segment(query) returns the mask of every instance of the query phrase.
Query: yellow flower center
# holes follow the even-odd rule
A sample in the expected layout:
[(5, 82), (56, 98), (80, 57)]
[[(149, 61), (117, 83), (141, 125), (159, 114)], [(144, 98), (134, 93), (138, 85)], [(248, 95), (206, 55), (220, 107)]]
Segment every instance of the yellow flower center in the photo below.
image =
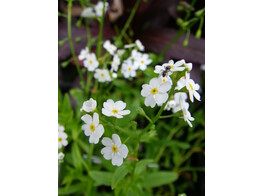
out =
[(92, 64), (94, 62), (91, 60), (89, 60), (89, 63)]
[(174, 65), (171, 65), (170, 68), (173, 69), (174, 67)]
[(141, 64), (144, 64), (144, 60), (141, 60)]
[(153, 88), (151, 91), (151, 95), (152, 93), (153, 95), (157, 93), (158, 91), (158, 89), (157, 88)]
[(189, 85), (192, 91), (194, 89), (192, 85), (190, 83)]
[(92, 123), (90, 126), (90, 129), (93, 133), (95, 130), (95, 125)]
[(112, 112), (112, 113), (116, 115), (117, 113), (118, 115), (118, 110), (117, 109), (113, 109)]
[(117, 146), (113, 145), (112, 147), (112, 151), (115, 153), (117, 153), (118, 149), (117, 150)]
[(165, 83), (166, 82), (166, 78), (163, 78), (162, 82)]
[(60, 136), (58, 139), (59, 144), (61, 141), (62, 143), (62, 138)]
[(104, 77), (104, 73), (99, 74), (102, 76), (100, 77)]
[(128, 71), (131, 71), (131, 67), (128, 67)]

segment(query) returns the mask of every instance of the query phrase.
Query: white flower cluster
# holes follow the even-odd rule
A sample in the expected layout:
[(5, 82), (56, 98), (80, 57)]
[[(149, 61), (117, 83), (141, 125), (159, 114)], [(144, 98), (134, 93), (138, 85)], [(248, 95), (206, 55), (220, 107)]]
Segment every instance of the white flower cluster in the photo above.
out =
[[(92, 17), (102, 17), (103, 13), (103, 3), (104, 2), (100, 1), (93, 7), (88, 7), (83, 10), (81, 14), (81, 17), (91, 18)], [(105, 2), (105, 7), (104, 11), (106, 12), (109, 4), (107, 3), (109, 2)]]
[[(65, 130), (64, 126), (58, 124), (58, 147), (59, 151), (62, 147), (63, 146), (67, 146), (68, 143), (67, 138), (68, 137), (66, 133), (63, 131)], [(62, 161), (64, 157), (64, 153), (63, 152), (59, 152), (58, 155), (58, 160), (61, 161)]]
[[(85, 123), (81, 128), (84, 132), (86, 136), (89, 136), (89, 143), (97, 144), (104, 133), (104, 128), (102, 124), (99, 124), (99, 114), (95, 112), (97, 104), (96, 100), (91, 98), (84, 102), (81, 111), (84, 111), (88, 113), (93, 112), (93, 117), (88, 114), (83, 115), (81, 118)], [(117, 134), (112, 134), (112, 140), (107, 137), (102, 138), (102, 143), (105, 147), (102, 149), (101, 153), (107, 161), (112, 159), (112, 165), (120, 166), (123, 162), (123, 158), (127, 158), (128, 150), (125, 144), (122, 144), (120, 138)], [(124, 110), (126, 107), (126, 103), (122, 101), (117, 101), (115, 102), (111, 99), (110, 99), (103, 103), (102, 113), (106, 116), (119, 118), (123, 118), (124, 115), (130, 114), (130, 110)]]
[[(143, 84), (142, 87), (141, 94), (145, 99), (145, 105), (153, 108), (156, 104), (160, 106), (168, 100), (168, 91), (172, 88), (173, 82), (170, 76), (175, 72), (185, 71), (185, 75), (178, 80), (176, 85), (175, 90), (179, 91), (186, 87), (191, 101), (194, 102), (194, 96), (200, 102), (200, 96), (197, 91), (201, 87), (193, 81), (190, 77), (190, 73), (189, 73), (192, 69), (192, 63), (186, 63), (184, 59), (176, 62), (175, 64), (173, 60), (170, 60), (169, 62), (162, 65), (156, 65), (154, 72), (160, 75), (156, 78), (152, 78), (148, 84)], [(168, 101), (164, 109), (168, 111), (172, 109), (173, 113), (180, 111), (182, 111), (184, 120), (188, 123), (191, 128), (192, 126), (191, 121), (195, 121), (194, 120), (189, 111), (189, 103), (186, 102), (187, 94), (183, 92), (178, 92), (174, 94), (174, 98)]]

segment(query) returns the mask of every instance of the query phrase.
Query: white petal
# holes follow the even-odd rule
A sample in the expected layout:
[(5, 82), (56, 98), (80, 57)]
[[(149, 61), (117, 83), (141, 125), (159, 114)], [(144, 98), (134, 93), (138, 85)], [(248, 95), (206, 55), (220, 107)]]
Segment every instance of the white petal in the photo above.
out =
[(89, 138), (89, 142), (92, 143), (97, 144), (99, 140), (99, 138), (96, 134), (92, 134)]
[(191, 102), (194, 102), (194, 99), (193, 92), (189, 91), (189, 95)]
[(67, 146), (68, 142), (67, 140), (63, 140), (62, 142), (63, 146)]
[(82, 120), (87, 124), (89, 124), (89, 126), (92, 122), (92, 117), (90, 115), (86, 114), (82, 116), (81, 119)]
[(86, 136), (89, 136), (93, 134), (93, 132), (89, 130), (85, 130), (84, 133)]
[(163, 93), (164, 93), (170, 90), (171, 86), (171, 83), (170, 82), (166, 82), (162, 84), (161, 84), (159, 88), (159, 91)]
[(117, 154), (113, 154), (112, 159), (112, 165), (114, 165), (118, 166), (122, 165), (123, 161), (123, 157), (122, 157), (116, 153)]
[(146, 106), (150, 106), (151, 108), (155, 107), (155, 103), (156, 104), (154, 97), (153, 99), (153, 95), (150, 95), (146, 97), (145, 100), (145, 104)]
[(104, 157), (107, 161), (108, 160), (112, 159), (112, 152), (113, 154), (112, 149), (111, 147), (104, 147), (101, 151), (101, 153)]
[(98, 126), (99, 122), (99, 115), (95, 112), (93, 115), (93, 122), (95, 126)]
[(198, 92), (194, 91), (194, 96), (199, 102), (200, 100), (200, 96)]
[(150, 89), (151, 89), (150, 85), (146, 84), (143, 84), (142, 86), (141, 95), (144, 97), (148, 96), (150, 93)]
[(115, 145), (119, 148), (121, 144), (121, 142), (120, 138), (117, 134), (113, 134), (112, 136), (112, 140)]
[(102, 109), (102, 114), (106, 115), (104, 116), (109, 116), (109, 117), (113, 115), (114, 114), (110, 111), (103, 108)]
[(104, 146), (111, 147), (113, 146), (113, 142), (110, 138), (106, 137), (105, 136), (102, 140), (102, 143)]
[(166, 102), (168, 98), (168, 94), (166, 93), (161, 94), (163, 93), (161, 93), (159, 93), (155, 95), (155, 100), (158, 105), (161, 105)]
[(119, 114), (122, 115), (126, 115), (130, 114), (130, 110), (122, 110), (124, 111), (119, 111)]
[(163, 67), (159, 65), (156, 65), (155, 68), (154, 73), (160, 73), (161, 71), (162, 69), (163, 71)]
[(122, 101), (119, 101), (115, 102), (115, 105), (118, 110), (122, 110), (126, 107), (126, 103)]
[(104, 128), (101, 124), (97, 126), (95, 132), (95, 133), (99, 138), (103, 135), (104, 131)]
[(161, 82), (159, 79), (160, 78), (152, 78), (149, 83), (150, 86), (153, 87), (159, 87)]
[(128, 153), (128, 149), (126, 145), (124, 144), (122, 144), (119, 148), (118, 150), (121, 156), (125, 158), (126, 158)]
[(112, 110), (114, 106), (114, 101), (111, 99), (107, 100), (107, 101), (103, 103), (103, 107), (109, 110)]

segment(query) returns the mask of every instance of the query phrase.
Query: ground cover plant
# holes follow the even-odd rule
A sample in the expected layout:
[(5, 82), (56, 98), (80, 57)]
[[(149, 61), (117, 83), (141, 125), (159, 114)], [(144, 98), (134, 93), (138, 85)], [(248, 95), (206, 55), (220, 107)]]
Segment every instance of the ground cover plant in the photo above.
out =
[[(135, 27), (131, 25), (135, 20), (136, 13), (150, 2), (137, 0), (127, 8), (128, 16), (123, 24), (114, 23), (117, 18), (123, 16), (124, 8), (122, 1), (78, 1), (68, 0), (64, 2), (64, 9), (59, 10), (59, 19), (66, 21), (66, 33), (59, 43), (59, 47), (65, 49), (66, 43), (71, 54), (60, 62), (60, 70), (68, 70), (67, 78), (77, 74), (77, 79), (65, 89), (59, 85), (58, 94), (58, 165), (59, 169), (58, 190), (59, 195), (203, 195), (204, 155), (205, 140), (204, 125), (204, 71), (198, 72), (200, 76), (199, 83), (192, 79), (196, 69), (200, 70), (200, 63), (193, 64), (190, 60), (194, 60), (191, 55), (188, 61), (186, 53), (183, 58), (167, 58), (166, 54), (179, 39), (183, 39), (182, 46), (186, 49), (190, 42), (193, 33), (197, 40), (202, 36), (204, 17), (204, 8), (196, 9), (196, 1), (177, 1), (175, 8), (184, 16), (177, 18), (176, 23), (177, 31), (168, 43), (164, 43), (160, 52), (148, 49), (141, 39), (136, 35)], [(85, 28), (85, 34), (73, 36), (75, 28)], [(107, 20), (111, 21), (115, 33), (108, 33)], [(84, 43), (84, 46), (76, 50), (77, 43)], [(79, 15), (75, 16), (76, 9), (81, 10)], [(202, 71), (205, 65), (201, 65)]]

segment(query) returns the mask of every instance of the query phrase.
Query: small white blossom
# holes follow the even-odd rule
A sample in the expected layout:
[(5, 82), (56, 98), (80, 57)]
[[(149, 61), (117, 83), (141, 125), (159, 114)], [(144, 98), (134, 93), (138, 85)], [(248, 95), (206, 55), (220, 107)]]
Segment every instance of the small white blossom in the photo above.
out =
[(95, 72), (94, 76), (97, 80), (98, 79), (99, 82), (105, 82), (109, 81), (107, 82), (111, 81), (110, 74), (109, 76), (109, 71), (106, 69), (96, 69)]
[(193, 127), (191, 121), (194, 121), (194, 119), (195, 118), (191, 117), (191, 113), (185, 108), (181, 111), (183, 111), (183, 116), (184, 120), (188, 123), (190, 127)]
[(173, 109), (173, 113), (175, 113), (179, 111), (184, 109), (188, 110), (189, 106), (189, 103), (186, 102), (187, 96), (187, 94), (182, 92), (177, 92), (179, 93), (175, 93), (174, 98), (176, 104), (175, 105)]
[(63, 126), (59, 124), (58, 125), (58, 132), (64, 132), (65, 129), (64, 126)]
[(110, 138), (106, 137), (105, 136), (102, 140), (102, 143), (105, 147), (101, 150), (101, 153), (106, 160), (111, 160), (112, 158), (112, 165), (120, 166), (123, 162), (123, 158), (126, 158), (128, 154), (128, 149), (126, 145), (121, 143), (120, 137), (116, 134), (113, 134), (112, 137), (112, 141)]
[(65, 156), (63, 152), (59, 152), (61, 153), (58, 153), (58, 159), (59, 161), (63, 160), (64, 156)]
[(135, 43), (138, 48), (140, 51), (144, 51), (144, 47), (140, 40), (136, 40)]
[(81, 117), (81, 121), (82, 120), (87, 124), (84, 124), (81, 128), (84, 132), (86, 136), (89, 136), (89, 143), (92, 143), (97, 144), (99, 142), (99, 138), (103, 135), (104, 131), (104, 129), (103, 125), (99, 124), (99, 115), (95, 112), (93, 115), (93, 120), (92, 117), (90, 115), (86, 114), (85, 115)]
[(167, 68), (165, 67), (170, 67), (170, 71), (173, 72), (178, 71), (182, 71), (186, 68), (183, 66), (185, 63), (185, 61), (183, 60), (177, 61), (175, 64), (173, 60), (171, 60), (167, 63), (165, 63), (164, 62), (163, 67)]
[(142, 53), (138, 52), (136, 49), (133, 49), (131, 53), (131, 59), (134, 61), (142, 56)]
[(95, 15), (95, 14), (92, 8), (90, 7), (88, 7), (84, 9), (81, 14), (81, 17), (85, 17), (88, 18), (96, 16)]
[(186, 86), (186, 80), (184, 76), (182, 77), (178, 80), (177, 85), (175, 89), (180, 90)]
[(132, 48), (136, 45), (134, 44), (135, 43), (131, 44), (124, 45), (124, 48), (128, 49), (126, 48)]
[(134, 61), (135, 66), (142, 70), (145, 70), (150, 63), (151, 65), (152, 60), (150, 59), (149, 58), (148, 54), (141, 54), (143, 55), (138, 55), (135, 59), (135, 63)]
[(81, 61), (86, 59), (89, 54), (89, 50), (87, 46), (86, 48), (81, 50), (79, 55), (78, 57), (79, 61), (80, 59)]
[[(95, 10), (96, 16), (101, 17), (103, 13), (103, 2), (99, 1), (101, 2), (98, 2), (94, 8)], [(108, 2), (105, 2), (105, 6), (104, 11), (106, 12), (108, 6)]]
[(118, 49), (116, 53), (120, 58), (124, 53), (126, 51), (123, 49)]
[(122, 65), (121, 72), (124, 76), (125, 78), (134, 77), (136, 76), (136, 68), (132, 62), (131, 59), (128, 59), (124, 61)]
[(90, 99), (84, 102), (81, 109), (79, 110), (82, 111), (84, 110), (86, 112), (91, 112), (95, 111), (97, 104), (96, 100), (95, 100), (92, 98), (90, 98)]
[(176, 104), (175, 100), (172, 100), (168, 101), (164, 109), (165, 110), (169, 111), (174, 108)]
[(168, 76), (163, 77), (161, 74), (159, 77), (161, 81), (161, 83), (164, 83), (168, 82), (172, 85), (173, 84), (172, 79)]
[(127, 115), (130, 114), (130, 110), (124, 110), (125, 106), (126, 108), (126, 103), (122, 101), (118, 101), (114, 102), (112, 99), (108, 99), (107, 101), (103, 103), (102, 114), (106, 115), (104, 116), (110, 116), (108, 117), (112, 116), (118, 118), (123, 118), (123, 115)]
[(89, 71), (94, 71), (99, 65), (98, 61), (97, 60), (96, 55), (93, 53), (89, 54), (88, 54), (84, 62), (83, 61), (84, 65), (84, 68), (85, 66), (88, 70)]
[(58, 134), (58, 149), (61, 149), (63, 145), (64, 146), (67, 146), (68, 143), (67, 138), (68, 137), (66, 133), (62, 131), (59, 131)]
[(117, 73), (112, 72), (112, 76), (113, 78), (117, 78)]
[(111, 70), (109, 71), (113, 72), (111, 71), (116, 71), (117, 73), (120, 63), (120, 59), (118, 55), (114, 55), (112, 64), (111, 65)]
[(169, 91), (171, 87), (171, 85), (169, 82), (163, 83), (161, 83), (161, 79), (159, 78), (152, 78), (149, 83), (150, 84), (143, 84), (142, 87), (141, 94), (143, 97), (147, 97), (145, 99), (145, 104), (146, 106), (155, 107), (156, 103), (159, 107), (160, 106), (165, 102), (166, 102), (168, 98), (168, 94), (167, 91)]
[(115, 55), (114, 54), (117, 49), (117, 47), (115, 45), (111, 44), (112, 43), (108, 40), (106, 40), (103, 45), (103, 46), (111, 55)]
[(186, 71), (186, 87), (189, 92), (189, 95), (191, 102), (194, 102), (194, 96), (199, 102), (200, 100), (200, 94), (196, 91), (200, 89), (200, 86), (197, 84), (191, 79), (190, 78), (190, 73), (187, 73)]

